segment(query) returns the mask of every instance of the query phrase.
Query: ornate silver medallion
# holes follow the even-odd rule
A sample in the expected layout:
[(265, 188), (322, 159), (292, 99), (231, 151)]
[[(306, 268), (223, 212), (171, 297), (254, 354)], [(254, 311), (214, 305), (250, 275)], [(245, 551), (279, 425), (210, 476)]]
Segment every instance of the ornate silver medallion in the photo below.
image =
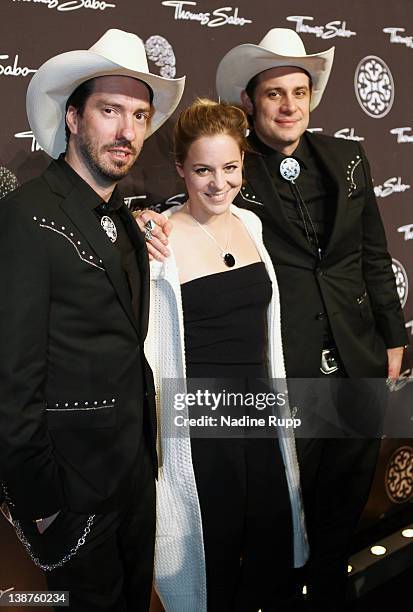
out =
[(103, 229), (113, 244), (116, 241), (117, 237), (117, 232), (115, 224), (112, 219), (108, 216), (103, 216), (101, 219), (101, 225)]
[(296, 159), (291, 157), (286, 157), (280, 164), (280, 173), (283, 178), (288, 181), (293, 182), (297, 179), (300, 173), (300, 167), (299, 163)]

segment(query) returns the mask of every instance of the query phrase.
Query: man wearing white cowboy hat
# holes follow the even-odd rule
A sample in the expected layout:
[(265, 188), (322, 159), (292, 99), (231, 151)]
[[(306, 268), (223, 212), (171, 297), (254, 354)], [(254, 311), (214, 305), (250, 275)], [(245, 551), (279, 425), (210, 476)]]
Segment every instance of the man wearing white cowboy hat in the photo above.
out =
[[(252, 132), (249, 138), (253, 151), (245, 160), (245, 182), (236, 203), (255, 212), (263, 222), (264, 240), (275, 266), (279, 283), (287, 376), (302, 378), (381, 378), (398, 376), (407, 338), (382, 224), (374, 195), (368, 162), (358, 143), (307, 132), (310, 111), (319, 104), (328, 80), (335, 49), (308, 55), (300, 38), (293, 30), (276, 28), (269, 31), (259, 44), (242, 44), (229, 51), (220, 62), (217, 72), (217, 90), (221, 100), (242, 105), (251, 118)], [(350, 539), (367, 498), (374, 470), (379, 440), (298, 440), (311, 552), (306, 578), (309, 598), (314, 610), (336, 610), (345, 598), (346, 573)], [(369, 432), (378, 432), (381, 410), (371, 395), (370, 406), (358, 406), (363, 413), (371, 410)], [(297, 416), (306, 417), (299, 404)], [(353, 393), (350, 399), (357, 404)]]
[(137, 35), (110, 29), (89, 50), (71, 51), (52, 58), (40, 67), (28, 87), (27, 108), (30, 125), (39, 144), (54, 160), (41, 176), (20, 188), (1, 202), (1, 344), (0, 459), (4, 510), (34, 562), (46, 571), (49, 590), (69, 591), (70, 609), (86, 611), (148, 610), (151, 591), (155, 520), (154, 476), (157, 470), (156, 447), (156, 422), (152, 373), (142, 350), (148, 323), (149, 282), (148, 261), (144, 238), (120, 198), (115, 184), (132, 168), (144, 142), (175, 110), (183, 91), (184, 79), (167, 79), (149, 73), (144, 47)]

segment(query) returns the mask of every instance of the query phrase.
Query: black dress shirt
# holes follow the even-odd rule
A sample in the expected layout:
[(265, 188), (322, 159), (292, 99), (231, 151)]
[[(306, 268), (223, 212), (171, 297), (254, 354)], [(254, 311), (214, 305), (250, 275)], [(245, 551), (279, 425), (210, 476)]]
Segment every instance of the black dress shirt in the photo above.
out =
[(124, 270), (130, 291), (131, 296), (132, 310), (136, 319), (139, 320), (139, 312), (141, 285), (141, 278), (134, 248), (123, 221), (120, 212), (123, 202), (116, 186), (108, 202), (105, 202), (76, 172), (64, 159), (63, 153), (57, 161), (60, 166), (69, 180), (74, 184), (81, 195), (85, 205), (93, 211), (99, 223), (103, 216), (107, 216), (111, 218), (116, 228), (117, 236), (116, 240), (113, 244), (119, 251), (123, 271)]
[[(256, 152), (262, 155), (285, 210), (286, 215), (294, 226), (298, 228), (312, 245), (315, 257), (318, 257), (318, 248), (321, 248), (321, 255), (327, 244), (331, 233), (335, 214), (335, 187), (330, 177), (324, 170), (307, 141), (306, 134), (302, 136), (296, 149), (291, 156), (287, 156), (261, 142), (253, 132), (249, 139)], [(300, 173), (295, 182), (305, 206), (299, 204), (296, 192), (290, 182), (282, 177), (279, 170), (281, 162), (287, 157), (292, 157), (297, 160), (300, 165)], [(326, 312), (319, 312), (317, 317), (323, 324), (324, 347), (328, 348), (334, 345), (333, 337)]]
[[(285, 208), (286, 215), (290, 220), (310, 241), (317, 254), (317, 241), (322, 252), (328, 241), (332, 228), (335, 213), (334, 200), (335, 190), (331, 180), (321, 167), (306, 139), (305, 133), (301, 138), (298, 146), (291, 156), (286, 156), (262, 143), (255, 134), (251, 134), (251, 141), (256, 151), (264, 156), (265, 162), (272, 178), (276, 189)], [(300, 163), (300, 173), (295, 182), (298, 188), (316, 233), (315, 238), (308, 217), (306, 220), (308, 236), (294, 189), (290, 182), (282, 178), (279, 170), (281, 162), (287, 157), (292, 157)]]

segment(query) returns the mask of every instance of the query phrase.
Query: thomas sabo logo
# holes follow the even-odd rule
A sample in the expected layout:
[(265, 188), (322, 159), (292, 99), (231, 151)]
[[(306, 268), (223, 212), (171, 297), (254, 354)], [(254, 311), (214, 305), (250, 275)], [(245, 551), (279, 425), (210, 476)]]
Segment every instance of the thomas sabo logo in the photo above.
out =
[(401, 177), (398, 177), (392, 177), (386, 180), (382, 185), (378, 185), (374, 186), (374, 192), (376, 197), (384, 198), (389, 196), (395, 193), (401, 193), (409, 189), (411, 185), (403, 183)]
[(116, 4), (111, 2), (110, 3), (103, 0), (12, 0), (13, 2), (20, 3), (31, 3), (42, 4), (46, 6), (50, 9), (55, 9), (63, 12), (68, 11), (72, 11), (84, 8), (85, 9), (98, 10), (103, 11), (109, 8), (116, 8)]
[(394, 98), (394, 81), (390, 70), (386, 63), (380, 58), (376, 56), (367, 56), (361, 60), (356, 68), (354, 82), (356, 97), (363, 111), (371, 117), (378, 118), (384, 117), (390, 110), (393, 104)]
[(160, 69), (160, 76), (167, 78), (174, 78), (176, 74), (176, 61), (174, 52), (172, 46), (164, 37), (157, 35), (153, 35), (148, 38), (145, 43), (145, 49), (149, 60), (155, 63)]
[(408, 126), (404, 126), (406, 127), (400, 127), (391, 129), (389, 133), (393, 134), (397, 136), (397, 142), (398, 144), (407, 143), (412, 143), (413, 141), (413, 135), (407, 133), (412, 131), (412, 128)]
[(25, 77), (32, 73), (36, 73), (36, 69), (33, 69), (26, 66), (19, 66), (19, 55), (15, 54), (13, 61), (8, 54), (0, 54), (0, 76)]
[(406, 271), (401, 262), (394, 258), (392, 258), (392, 267), (396, 282), (396, 286), (402, 308), (404, 308), (407, 301), (408, 293), (408, 279)]
[(404, 446), (397, 449), (390, 458), (386, 471), (385, 478), (385, 485), (387, 494), (390, 500), (394, 503), (403, 503), (409, 500), (413, 494), (413, 448), (410, 446)]
[(346, 21), (332, 21), (325, 25), (310, 25), (303, 22), (308, 21), (313, 21), (315, 17), (309, 16), (288, 16), (285, 20), (297, 23), (296, 24), (296, 32), (314, 34), (317, 38), (328, 39), (338, 37), (348, 38), (357, 34), (356, 32), (346, 29)]
[(18, 139), (27, 139), (31, 141), (31, 152), (35, 152), (41, 150), (43, 150), (39, 144), (38, 143), (32, 131), (28, 130), (28, 131), (19, 132), (14, 134), (14, 137)]
[(186, 7), (197, 7), (197, 2), (184, 0), (164, 0), (161, 5), (174, 8), (174, 19), (182, 21), (194, 21), (203, 26), (212, 27), (218, 27), (226, 25), (241, 26), (252, 23), (252, 20), (243, 17), (239, 17), (239, 7), (229, 7), (229, 6), (218, 8), (210, 12), (196, 12)]
[(390, 43), (397, 44), (402, 44), (409, 48), (413, 48), (413, 36), (403, 35), (397, 33), (401, 32), (405, 32), (405, 28), (395, 27), (387, 27), (383, 28), (383, 32), (390, 34)]
[(404, 234), (404, 239), (405, 241), (412, 240), (413, 238), (413, 224), (406, 224), (408, 225), (401, 226), (397, 228), (397, 232)]

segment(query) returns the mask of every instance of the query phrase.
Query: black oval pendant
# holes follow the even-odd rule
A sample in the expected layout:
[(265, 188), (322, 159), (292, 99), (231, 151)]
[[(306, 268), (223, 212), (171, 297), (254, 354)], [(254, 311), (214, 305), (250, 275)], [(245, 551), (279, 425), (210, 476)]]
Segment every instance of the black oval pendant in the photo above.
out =
[(234, 267), (235, 263), (235, 259), (233, 255), (230, 253), (226, 253), (223, 255), (223, 259), (226, 266), (231, 268)]

